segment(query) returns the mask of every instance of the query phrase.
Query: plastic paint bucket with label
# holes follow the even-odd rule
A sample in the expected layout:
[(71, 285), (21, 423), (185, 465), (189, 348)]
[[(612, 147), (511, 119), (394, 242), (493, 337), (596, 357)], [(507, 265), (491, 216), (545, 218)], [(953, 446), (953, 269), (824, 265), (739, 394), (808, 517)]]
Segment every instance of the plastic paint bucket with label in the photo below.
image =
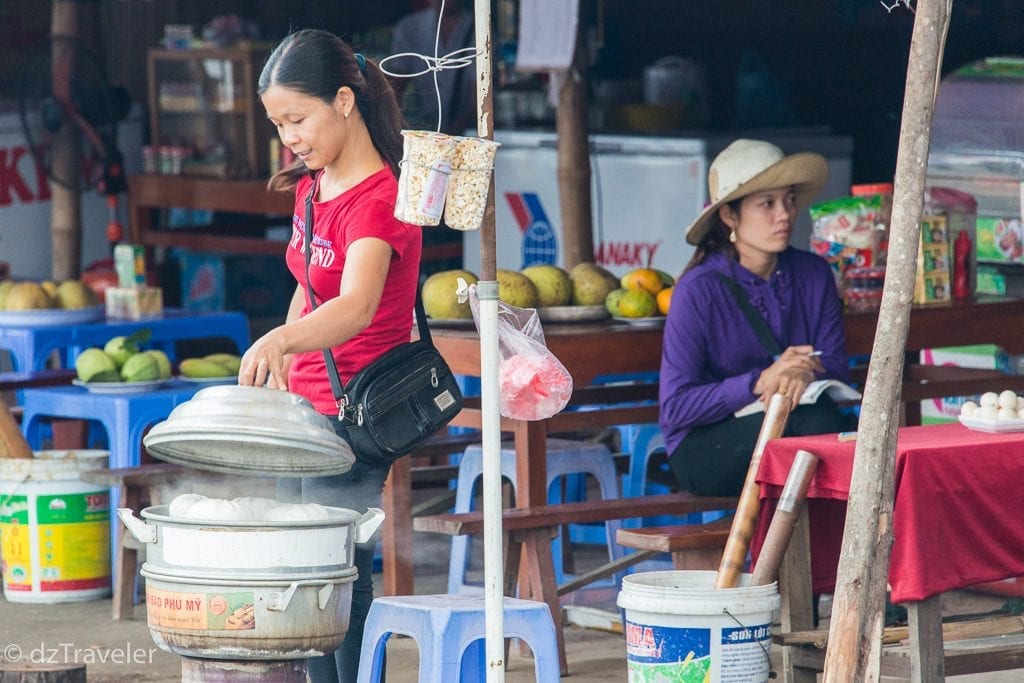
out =
[(77, 450), (73, 451), (37, 451), (34, 459), (0, 459), (0, 551), (4, 596), (12, 603), (53, 603), (92, 600), (108, 596), (111, 591), (110, 542), (110, 504), (109, 489), (80, 481), (81, 472), (106, 467), (109, 455), (105, 450)]

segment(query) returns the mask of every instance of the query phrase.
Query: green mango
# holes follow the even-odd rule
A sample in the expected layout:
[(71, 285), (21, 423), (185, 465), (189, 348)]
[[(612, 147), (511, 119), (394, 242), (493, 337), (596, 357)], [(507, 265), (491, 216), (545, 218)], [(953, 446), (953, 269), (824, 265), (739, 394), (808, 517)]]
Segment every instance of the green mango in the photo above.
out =
[(89, 348), (80, 353), (75, 360), (75, 368), (78, 379), (84, 382), (120, 381), (120, 377), (114, 359), (102, 350), (98, 348)]
[(181, 361), (179, 365), (179, 371), (181, 375), (191, 378), (210, 378), (229, 377), (235, 374), (222, 364), (201, 358), (190, 358)]
[(235, 354), (223, 353), (215, 353), (203, 357), (203, 360), (214, 362), (224, 366), (231, 374), (237, 375), (239, 371), (241, 362), (241, 357)]
[(122, 379), (127, 382), (135, 382), (156, 380), (160, 378), (160, 367), (158, 361), (151, 355), (147, 353), (136, 353), (128, 358), (124, 363), (120, 370)]

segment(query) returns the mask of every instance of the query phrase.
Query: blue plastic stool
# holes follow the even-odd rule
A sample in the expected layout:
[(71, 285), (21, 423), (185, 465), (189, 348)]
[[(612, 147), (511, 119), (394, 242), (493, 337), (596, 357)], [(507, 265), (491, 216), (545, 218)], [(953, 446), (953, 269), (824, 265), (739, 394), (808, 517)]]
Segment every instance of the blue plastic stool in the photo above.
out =
[[(641, 425), (635, 432), (630, 449), (631, 454), (629, 472), (624, 485), (624, 496), (629, 497), (642, 496), (651, 493), (669, 492), (666, 488), (647, 483), (647, 474), (651, 458), (657, 455), (665, 455), (665, 445), (663, 436), (657, 424)], [(713, 522), (726, 516), (732, 512), (723, 510), (693, 513), (682, 518), (676, 517), (662, 517), (656, 518), (658, 525), (676, 524), (681, 522), (689, 524)], [(629, 526), (637, 523), (636, 519), (627, 521)]]
[[(419, 683), (466, 683), (486, 680), (484, 598), (480, 596), (456, 595), (416, 595), (408, 596), (379, 597), (373, 601), (364, 628), (358, 676), (359, 683), (375, 683), (382, 680), (382, 666), (386, 643), (390, 636), (395, 633), (415, 638), (420, 652)], [(544, 603), (505, 597), (503, 608), (504, 634), (506, 638), (518, 638), (530, 645), (534, 656), (536, 680), (542, 683), (557, 683), (560, 674), (556, 632), (549, 607)]]
[[(603, 499), (619, 498), (618, 483), (612, 454), (604, 444), (551, 438), (547, 440), (547, 484), (551, 501), (550, 486), (560, 477), (578, 474), (590, 474), (597, 480)], [(471, 509), (475, 482), (482, 476), (482, 446), (475, 445), (467, 447), (460, 461), (454, 512), (466, 512)], [(468, 558), (469, 536), (456, 536), (452, 538), (448, 585), (448, 593), (460, 593), (466, 589), (465, 576)], [(500, 456), (501, 475), (516, 487), (516, 459), (514, 447), (504, 443)], [(615, 542), (615, 531), (622, 526), (620, 519), (605, 523), (606, 541), (610, 558), (614, 560), (624, 555), (624, 549)], [(552, 546), (557, 583), (563, 583), (564, 577), (560, 539), (556, 538)]]
[[(138, 393), (90, 393), (84, 387), (68, 386), (24, 389), (22, 429), (27, 441), (34, 450), (42, 447), (43, 417), (67, 418), (98, 421), (106, 431), (110, 453), (109, 468), (135, 467), (139, 465), (143, 434), (154, 423), (164, 420), (175, 406), (188, 400), (202, 387), (200, 383), (173, 381), (165, 387)], [(119, 504), (119, 489), (115, 487), (110, 490), (112, 539), (116, 539), (120, 522), (113, 512)], [(112, 543), (112, 570), (116, 571), (116, 543)]]

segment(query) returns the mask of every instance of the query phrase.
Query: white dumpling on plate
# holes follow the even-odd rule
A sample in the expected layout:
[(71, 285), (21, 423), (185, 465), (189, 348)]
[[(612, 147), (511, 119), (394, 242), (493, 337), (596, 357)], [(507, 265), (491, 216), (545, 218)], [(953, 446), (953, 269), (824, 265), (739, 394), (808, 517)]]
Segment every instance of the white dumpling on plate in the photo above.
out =
[(993, 421), (998, 420), (998, 410), (994, 405), (988, 404), (990, 405), (983, 405), (975, 412), (974, 417), (979, 419)]
[(998, 401), (998, 407), (1001, 409), (1007, 409), (1018, 410), (1018, 401), (1017, 394), (1012, 390), (1004, 390), (999, 394)]
[(994, 407), (998, 406), (998, 394), (994, 392), (986, 392), (981, 395), (979, 402), (980, 407), (986, 407), (990, 406)]

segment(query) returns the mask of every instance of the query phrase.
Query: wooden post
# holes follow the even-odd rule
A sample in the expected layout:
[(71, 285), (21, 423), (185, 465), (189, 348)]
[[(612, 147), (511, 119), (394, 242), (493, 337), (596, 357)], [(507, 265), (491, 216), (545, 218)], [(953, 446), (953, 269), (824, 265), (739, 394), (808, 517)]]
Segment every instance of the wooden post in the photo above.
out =
[(831, 619), (823, 682), (877, 681), (880, 677), (883, 612), (892, 539), (891, 519), (894, 495), (893, 476), (901, 383), (920, 236), (919, 222), (922, 208), (932, 118), (952, 0), (919, 0), (916, 4), (895, 177), (894, 200), (885, 284), (863, 399), (839, 569)]
[(0, 663), (0, 683), (86, 683), (86, 665), (72, 664), (34, 664), (26, 662)]
[(782, 394), (774, 394), (769, 401), (737, 506), (729, 536), (724, 549), (715, 584), (715, 588), (732, 588), (738, 585), (760, 509), (759, 488), (756, 478), (765, 446), (767, 442), (783, 434), (790, 410), (788, 403)]
[(557, 170), (564, 250), (564, 265), (568, 269), (581, 262), (594, 262), (594, 250), (592, 227), (591, 180), (587, 112), (587, 55), (585, 41), (584, 3), (581, 4), (573, 62), (560, 89), (556, 117), (557, 149)]
[[(81, 253), (81, 216), (80, 193), (81, 136), (74, 122), (66, 116), (52, 143), (51, 170), (55, 177), (63, 179), (66, 184), (51, 181), (51, 221), (52, 277), (57, 281), (77, 277), (80, 269)], [(71, 41), (54, 40), (51, 57), (54, 96), (58, 101), (71, 102), (69, 86), (74, 73), (74, 54)], [(79, 30), (79, 11), (83, 4), (64, 0), (54, 0), (52, 8), (51, 35), (56, 38), (63, 37), (76, 38)]]

